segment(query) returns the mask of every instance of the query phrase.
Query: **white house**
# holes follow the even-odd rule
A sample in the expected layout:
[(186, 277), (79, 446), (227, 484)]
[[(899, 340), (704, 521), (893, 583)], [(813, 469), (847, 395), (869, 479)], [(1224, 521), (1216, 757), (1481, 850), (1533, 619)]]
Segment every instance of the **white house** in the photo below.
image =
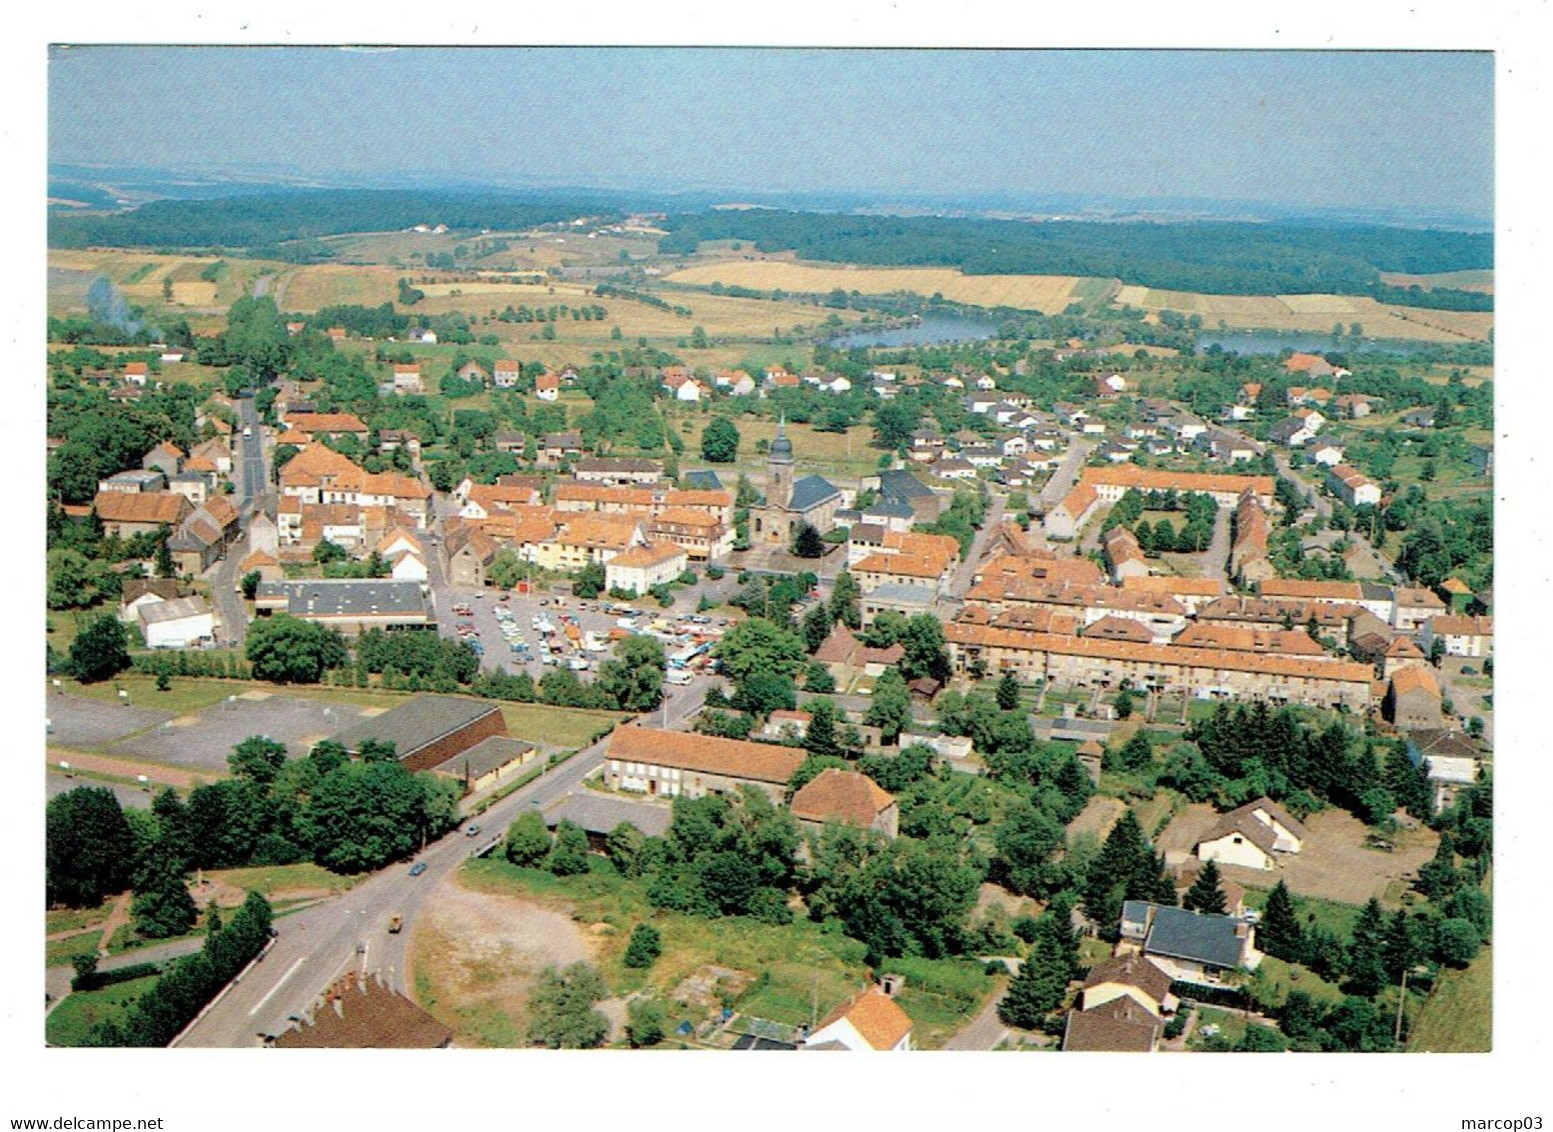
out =
[(396, 363), (393, 367), (393, 381), (392, 386), (394, 394), (418, 394), (424, 392), (424, 386), (419, 365), (415, 363), (405, 364)]
[(498, 388), (512, 388), (517, 385), (520, 375), (520, 368), (518, 363), (503, 359), (495, 362), (493, 368), (493, 385)]
[(406, 549), (396, 553), (389, 558), (392, 564), (391, 577), (397, 581), (407, 581), (426, 582), (428, 578), (428, 571), (424, 561), (416, 553)]
[(1277, 866), (1277, 854), (1299, 853), (1307, 834), (1306, 828), (1282, 808), (1264, 796), (1223, 815), (1195, 846), (1198, 859), (1269, 871)]
[[(842, 1050), (858, 1052), (911, 1050), (912, 1021), (887, 990), (880, 987), (871, 987), (827, 1015), (807, 1038), (802, 1050)], [(896, 984), (888, 974), (883, 980), (884, 986), (893, 988)]]
[(688, 553), (681, 547), (667, 541), (637, 546), (616, 555), (605, 564), (606, 586), (611, 591), (617, 590), (645, 594), (655, 586), (670, 583), (687, 569)]
[(139, 605), (136, 610), (136, 616), (142, 628), (147, 646), (153, 648), (187, 648), (214, 637), (214, 614), (208, 604), (198, 597), (181, 597)]
[(1422, 634), (1422, 648), (1426, 654), (1432, 651), (1435, 640), (1441, 641), (1446, 655), (1473, 658), (1487, 657), (1493, 654), (1493, 619), (1489, 617), (1452, 616), (1435, 616), (1424, 622)]
[(535, 394), (538, 399), (549, 402), (556, 402), (559, 397), (561, 381), (558, 374), (544, 373), (535, 378)]
[(1344, 449), (1340, 446), (1330, 442), (1323, 442), (1318, 444), (1312, 449), (1310, 454), (1312, 462), (1329, 467), (1335, 467), (1343, 461)]

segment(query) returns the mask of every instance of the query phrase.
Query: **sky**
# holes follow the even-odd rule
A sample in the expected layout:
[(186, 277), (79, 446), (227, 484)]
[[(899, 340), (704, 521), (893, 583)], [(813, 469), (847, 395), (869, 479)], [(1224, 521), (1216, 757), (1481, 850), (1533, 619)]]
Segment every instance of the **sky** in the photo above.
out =
[(461, 179), (623, 187), (855, 191), (908, 194), (1011, 192), (1098, 194), (1125, 198), (1192, 197), (1340, 208), (1378, 208), (1490, 217), (1493, 203), (1493, 56), (1485, 52), (1303, 52), (421, 48), (79, 47), (52, 50), (49, 67), (49, 157), (54, 162), (238, 168), (314, 176), (372, 176), (391, 188), (396, 175), (443, 172)]

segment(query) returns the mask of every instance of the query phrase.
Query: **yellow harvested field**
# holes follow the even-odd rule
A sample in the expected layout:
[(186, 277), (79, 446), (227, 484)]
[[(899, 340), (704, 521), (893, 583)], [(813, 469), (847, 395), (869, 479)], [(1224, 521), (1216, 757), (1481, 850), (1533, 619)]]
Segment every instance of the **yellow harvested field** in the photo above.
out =
[(1444, 288), (1492, 293), (1494, 289), (1494, 273), (1492, 269), (1482, 269), (1428, 274), (1382, 273), (1381, 280), (1388, 285), (1406, 287), (1417, 285), (1425, 289)]
[(704, 286), (716, 282), (765, 290), (779, 289), (807, 293), (825, 293), (839, 288), (873, 295), (907, 290), (925, 296), (941, 293), (946, 299), (983, 306), (1005, 306), (1053, 313), (1061, 311), (1075, 298), (1074, 291), (1082, 277), (1026, 275), (965, 275), (955, 269), (923, 268), (877, 268), (847, 265), (830, 265), (766, 260), (762, 261), (730, 261), (690, 267), (667, 276), (667, 281)]
[[(1359, 323), (1368, 337), (1448, 342), (1485, 340), (1494, 323), (1490, 312), (1446, 312), (1383, 304), (1369, 297), (1313, 294), (1309, 295), (1261, 296), (1213, 295), (1157, 289), (1123, 288), (1117, 299), (1149, 311), (1169, 310), (1202, 316), (1205, 328), (1252, 329), (1329, 332), (1335, 322)], [(1140, 298), (1137, 290), (1147, 291)]]
[(1147, 305), (1150, 289), (1146, 287), (1137, 285), (1123, 285), (1115, 297), (1115, 302), (1120, 306), (1142, 307)]
[(285, 283), (284, 297), (286, 309), (305, 312), (336, 304), (357, 304), (376, 306), (397, 297), (397, 280), (404, 276), (404, 271), (389, 267), (333, 265), (318, 265), (303, 268), (290, 275)]
[(188, 306), (204, 306), (214, 304), (217, 300), (218, 287), (216, 283), (199, 280), (193, 281), (175, 281), (172, 286), (173, 300), (176, 304)]

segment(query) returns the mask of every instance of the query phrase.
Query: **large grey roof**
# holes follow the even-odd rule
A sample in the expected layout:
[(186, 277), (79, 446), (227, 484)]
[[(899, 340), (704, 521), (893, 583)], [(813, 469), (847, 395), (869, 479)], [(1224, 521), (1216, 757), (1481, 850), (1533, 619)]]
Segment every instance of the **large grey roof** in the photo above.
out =
[(200, 597), (188, 596), (144, 604), (139, 610), (139, 616), (146, 623), (152, 623), (177, 620), (209, 614), (211, 609)]
[(694, 470), (683, 473), (681, 477), (682, 482), (686, 488), (702, 490), (723, 490), (723, 484), (715, 471), (709, 470)]
[(506, 736), (491, 736), (431, 769), (447, 774), (479, 778), (493, 771), (498, 770), (519, 759), (536, 748), (534, 744)]
[(875, 588), (866, 595), (867, 600), (874, 603), (893, 602), (916, 605), (930, 606), (935, 599), (935, 591), (929, 587), (900, 583), (886, 583)]
[(884, 470), (879, 473), (880, 485), (880, 494), (883, 498), (906, 500), (933, 496), (933, 491), (909, 472), (900, 469)]
[(570, 794), (545, 812), (546, 825), (554, 826), (562, 820), (569, 820), (589, 833), (608, 834), (623, 822), (634, 826), (649, 836), (663, 836), (667, 831), (673, 817), (670, 807), (628, 800), (590, 792)]
[(880, 499), (862, 510), (865, 515), (881, 515), (894, 518), (910, 518), (914, 514), (910, 506), (900, 499), (893, 497)]
[(1236, 922), (1225, 916), (1196, 913), (1173, 907), (1161, 906), (1156, 909), (1153, 923), (1145, 943), (1145, 953), (1190, 960), (1229, 969), (1237, 968), (1241, 964), (1242, 944), (1236, 933)]
[(838, 495), (840, 491), (831, 482), (819, 475), (810, 475), (798, 480), (794, 483), (788, 508), (797, 511), (805, 511), (822, 503)]
[(358, 721), (332, 737), (349, 751), (356, 752), (365, 741), (373, 739), (394, 742), (397, 756), (402, 759), (457, 730), (500, 709), (492, 702), (445, 695), (420, 695), (376, 717)]
[(374, 579), (260, 582), (256, 597), (283, 597), (287, 598), (287, 612), (295, 616), (331, 616), (421, 614), (426, 613), (426, 602), (419, 582)]

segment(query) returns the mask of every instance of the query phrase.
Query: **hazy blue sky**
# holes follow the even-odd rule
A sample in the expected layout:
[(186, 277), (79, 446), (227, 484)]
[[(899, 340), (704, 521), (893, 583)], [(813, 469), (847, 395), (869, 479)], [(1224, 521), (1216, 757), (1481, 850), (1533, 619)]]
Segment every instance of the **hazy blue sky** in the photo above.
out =
[(655, 184), (736, 189), (1079, 192), (1129, 197), (1182, 196), (1457, 211), (1487, 218), (1493, 201), (1493, 66), (1490, 54), (1400, 53), (893, 51), (415, 48), (385, 51), (195, 47), (56, 49), (49, 68), (50, 158), (64, 162), (271, 167), (309, 174), (379, 174), (443, 171), (463, 177), (605, 185)]

